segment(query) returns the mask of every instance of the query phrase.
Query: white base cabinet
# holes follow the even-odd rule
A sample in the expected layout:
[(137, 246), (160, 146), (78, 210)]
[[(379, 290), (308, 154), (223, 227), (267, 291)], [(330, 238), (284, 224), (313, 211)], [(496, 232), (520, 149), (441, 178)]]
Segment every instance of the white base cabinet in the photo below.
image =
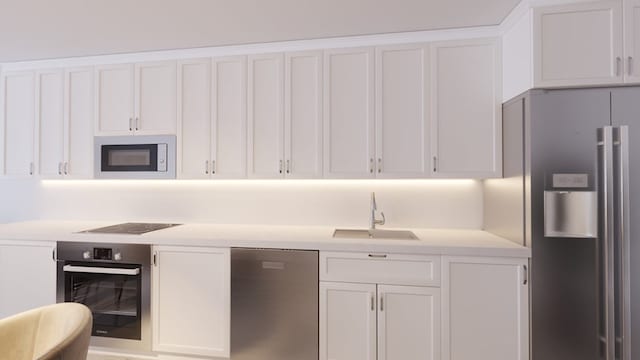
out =
[(154, 246), (154, 265), (152, 273), (152, 305), (153, 351), (189, 355), (229, 358), (230, 354), (230, 250), (226, 248), (209, 248), (162, 246)]
[(527, 259), (482, 258), (470, 257), (443, 257), (442, 298), (443, 345), (442, 360), (525, 360), (529, 358), (528, 283), (526, 266)]
[(0, 319), (12, 315), (34, 308), (56, 303), (56, 263), (54, 255), (56, 247), (56, 242), (0, 241)]

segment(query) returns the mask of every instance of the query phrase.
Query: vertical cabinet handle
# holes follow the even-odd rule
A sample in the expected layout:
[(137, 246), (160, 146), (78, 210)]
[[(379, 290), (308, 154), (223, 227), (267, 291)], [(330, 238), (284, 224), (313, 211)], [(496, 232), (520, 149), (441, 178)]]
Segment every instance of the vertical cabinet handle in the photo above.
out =
[(279, 160), (279, 173), (282, 174), (283, 172), (283, 160)]
[(157, 252), (154, 252), (153, 255), (153, 264), (154, 266), (158, 266), (157, 256)]
[(133, 131), (133, 118), (130, 117), (129, 120), (129, 131)]
[(370, 307), (371, 311), (375, 311), (375, 298), (373, 293), (370, 293)]
[(377, 172), (380, 173), (381, 173), (382, 169), (382, 158), (380, 157), (379, 156), (378, 161)]
[(30, 162), (29, 167), (29, 175), (33, 175), (34, 173), (34, 163), (32, 162)]
[(289, 174), (290, 172), (290, 160), (288, 160), (290, 159), (286, 160), (286, 173)]
[(372, 158), (370, 158), (370, 173), (373, 173), (374, 171), (374, 159)]
[(436, 172), (437, 172), (437, 158), (435, 155), (433, 158), (433, 171)]
[(523, 285), (527, 285), (528, 283), (528, 270), (527, 265), (523, 265)]
[(63, 164), (64, 163), (60, 162), (58, 164), (58, 174), (61, 175), (62, 175), (62, 170)]
[(140, 126), (139, 125), (140, 121), (139, 117), (136, 117), (135, 122), (135, 130), (138, 131)]
[(211, 174), (216, 174), (216, 160), (212, 160), (211, 163)]
[(621, 57), (616, 57), (616, 65), (615, 74), (616, 76), (620, 76), (621, 64)]
[(205, 174), (209, 174), (209, 160), (206, 160), (205, 163)]
[(380, 310), (381, 312), (384, 311), (384, 293), (381, 293), (380, 296)]
[(64, 162), (64, 175), (68, 175), (69, 173), (69, 162)]
[(627, 60), (628, 70), (628, 75), (631, 76), (633, 75), (633, 57), (631, 56), (629, 56)]

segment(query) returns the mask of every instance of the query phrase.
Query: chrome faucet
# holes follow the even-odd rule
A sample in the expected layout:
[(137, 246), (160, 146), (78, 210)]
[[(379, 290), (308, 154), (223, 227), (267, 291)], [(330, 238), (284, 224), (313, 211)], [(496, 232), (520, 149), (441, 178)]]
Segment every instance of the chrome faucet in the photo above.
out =
[(372, 231), (376, 229), (376, 225), (384, 225), (386, 220), (383, 212), (380, 212), (382, 219), (380, 220), (376, 219), (377, 204), (376, 203), (375, 196), (375, 192), (372, 192), (371, 195), (370, 212), (369, 231)]

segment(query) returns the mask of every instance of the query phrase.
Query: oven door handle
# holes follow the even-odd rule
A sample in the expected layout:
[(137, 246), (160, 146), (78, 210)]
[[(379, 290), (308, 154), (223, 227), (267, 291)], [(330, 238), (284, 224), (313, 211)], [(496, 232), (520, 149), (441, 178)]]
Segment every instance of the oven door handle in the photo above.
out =
[(140, 268), (127, 269), (125, 268), (117, 268), (97, 267), (93, 267), (70, 265), (63, 265), (63, 271), (66, 272), (87, 273), (104, 274), (126, 275), (135, 276), (140, 274)]

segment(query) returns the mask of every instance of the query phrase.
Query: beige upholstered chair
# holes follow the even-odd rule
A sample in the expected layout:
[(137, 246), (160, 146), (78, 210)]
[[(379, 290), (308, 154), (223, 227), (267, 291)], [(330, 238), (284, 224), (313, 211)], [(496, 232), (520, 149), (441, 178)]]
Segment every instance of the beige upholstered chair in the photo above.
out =
[(92, 316), (90, 310), (85, 305), (74, 303), (60, 303), (34, 309), (9, 317), (0, 320), (0, 360), (85, 360), (87, 356), (92, 324)]

